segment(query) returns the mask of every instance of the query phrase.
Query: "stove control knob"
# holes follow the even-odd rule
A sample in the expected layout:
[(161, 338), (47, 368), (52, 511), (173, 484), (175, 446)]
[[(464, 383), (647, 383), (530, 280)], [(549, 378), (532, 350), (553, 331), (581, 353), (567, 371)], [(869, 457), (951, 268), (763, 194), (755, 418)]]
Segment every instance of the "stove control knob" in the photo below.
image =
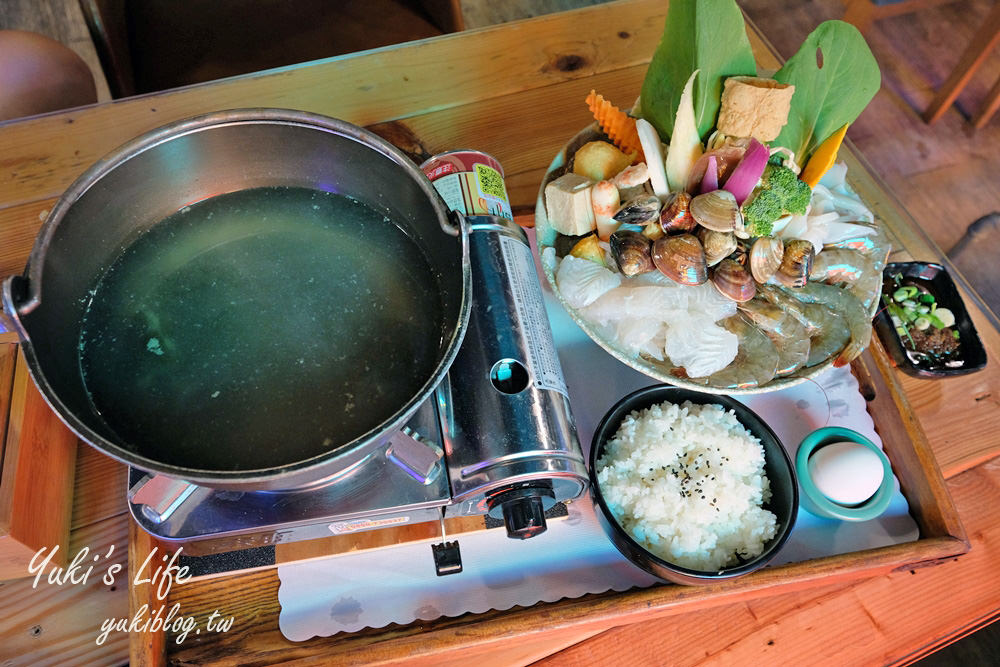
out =
[(515, 539), (526, 539), (542, 533), (547, 529), (541, 497), (537, 495), (530, 495), (507, 501), (502, 506), (502, 510), (508, 537)]
[(545, 532), (547, 527), (544, 512), (555, 503), (554, 494), (550, 483), (542, 482), (528, 482), (497, 490), (486, 498), (490, 516), (499, 520), (501, 513), (506, 526), (508, 537), (515, 539), (526, 539)]

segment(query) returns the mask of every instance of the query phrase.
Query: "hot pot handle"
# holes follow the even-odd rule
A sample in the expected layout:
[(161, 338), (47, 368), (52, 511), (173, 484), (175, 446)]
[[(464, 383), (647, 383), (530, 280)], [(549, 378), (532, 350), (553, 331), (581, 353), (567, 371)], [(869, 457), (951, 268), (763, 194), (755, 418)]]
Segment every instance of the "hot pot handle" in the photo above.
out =
[(21, 323), (15, 294), (26, 294), (27, 281), (23, 276), (14, 275), (6, 278), (0, 287), (0, 299), (2, 299), (2, 309), (0, 309), (0, 333), (16, 332), (22, 340), (27, 340), (27, 335)]
[(460, 236), (463, 232), (467, 223), (467, 216), (459, 211), (453, 209), (449, 209), (447, 215), (447, 222), (441, 222), (441, 229), (451, 236)]

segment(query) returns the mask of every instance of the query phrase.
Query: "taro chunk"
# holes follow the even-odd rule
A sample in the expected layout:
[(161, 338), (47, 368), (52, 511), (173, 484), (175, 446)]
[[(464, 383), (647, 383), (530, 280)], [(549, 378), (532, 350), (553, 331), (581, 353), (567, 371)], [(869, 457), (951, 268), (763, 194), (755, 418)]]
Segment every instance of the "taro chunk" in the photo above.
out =
[(595, 181), (609, 180), (632, 164), (633, 157), (625, 154), (613, 145), (602, 141), (593, 141), (585, 144), (574, 154), (573, 172)]

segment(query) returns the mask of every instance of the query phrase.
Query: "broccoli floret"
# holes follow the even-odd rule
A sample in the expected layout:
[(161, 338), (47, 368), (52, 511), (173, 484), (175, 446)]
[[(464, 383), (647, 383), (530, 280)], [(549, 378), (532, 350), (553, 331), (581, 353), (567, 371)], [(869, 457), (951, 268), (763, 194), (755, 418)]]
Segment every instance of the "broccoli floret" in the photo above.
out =
[(786, 213), (800, 215), (806, 212), (811, 196), (811, 190), (807, 183), (800, 180), (792, 170), (784, 166), (768, 165), (765, 169), (761, 184), (765, 188), (774, 192), (780, 197), (783, 209)]
[(747, 231), (751, 236), (760, 237), (770, 235), (775, 221), (782, 216), (782, 203), (778, 195), (768, 189), (758, 188), (743, 205), (744, 223)]
[(790, 214), (800, 215), (805, 213), (811, 198), (811, 189), (807, 184), (800, 180), (792, 170), (780, 165), (768, 164), (759, 185), (743, 205), (743, 212), (748, 233), (754, 236), (765, 236), (770, 234), (775, 221), (783, 215)]

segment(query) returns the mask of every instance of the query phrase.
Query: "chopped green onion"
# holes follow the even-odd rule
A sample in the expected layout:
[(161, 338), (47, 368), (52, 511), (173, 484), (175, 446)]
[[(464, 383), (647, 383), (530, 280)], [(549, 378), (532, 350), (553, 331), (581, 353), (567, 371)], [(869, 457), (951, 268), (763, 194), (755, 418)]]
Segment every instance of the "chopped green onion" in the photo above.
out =
[(914, 326), (919, 330), (926, 330), (931, 324), (930, 320), (926, 317), (918, 317), (914, 322)]
[(920, 305), (917, 309), (917, 313), (925, 314), (930, 312), (930, 308), (928, 306), (924, 305)]
[(935, 302), (935, 299), (933, 295), (925, 293), (920, 295), (919, 300), (926, 304), (930, 304)]
[(957, 330), (955, 330), (951, 333), (953, 333), (953, 337), (956, 339), (959, 339), (960, 337), (959, 331)]
[(892, 296), (893, 300), (898, 301), (896, 302), (901, 302), (908, 298), (908, 294), (905, 288), (900, 288), (895, 291)]
[(955, 317), (952, 311), (946, 308), (937, 308), (934, 314), (942, 322), (944, 327), (948, 327), (955, 324)]

